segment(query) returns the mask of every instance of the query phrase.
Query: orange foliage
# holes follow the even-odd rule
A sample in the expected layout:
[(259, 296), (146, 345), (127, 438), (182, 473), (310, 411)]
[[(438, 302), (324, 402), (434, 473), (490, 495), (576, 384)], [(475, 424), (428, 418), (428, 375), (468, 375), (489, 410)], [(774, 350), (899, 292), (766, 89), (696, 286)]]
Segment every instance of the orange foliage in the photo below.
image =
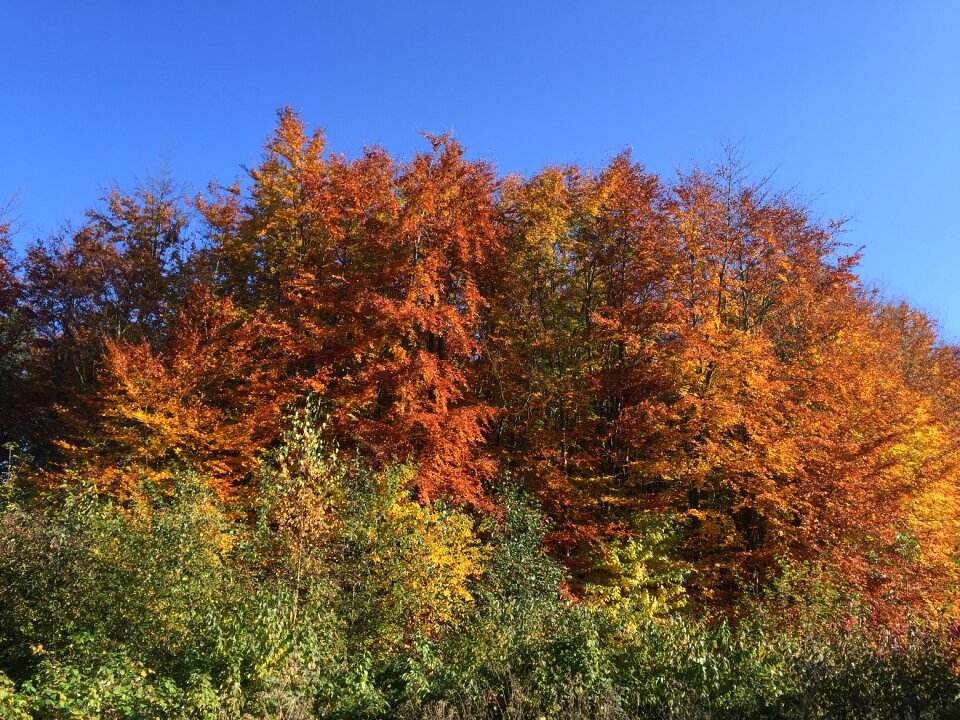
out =
[(218, 239), (211, 253), (221, 287), (249, 308), (271, 309), (276, 331), (299, 364), (302, 390), (319, 392), (328, 406), (337, 440), (383, 461), (411, 458), (419, 464), (418, 489), (424, 498), (443, 493), (472, 504), (484, 503), (483, 482), (494, 466), (478, 451), (491, 408), (469, 395), (469, 383), (478, 353), (479, 316), (484, 302), (479, 287), (494, 270), (493, 258), (499, 246), (494, 173), (489, 165), (464, 160), (462, 147), (447, 138), (431, 138), (432, 152), (418, 156), (409, 166), (397, 167), (381, 150), (371, 149), (353, 163), (336, 157), (321, 161), (322, 136), (307, 137), (299, 118), (285, 110), (261, 165), (252, 171), (251, 205), (242, 207), (231, 192), (201, 203)]
[(431, 149), (402, 164), (377, 147), (352, 160), (326, 153), (324, 137), (285, 109), (247, 188), (216, 188), (196, 201), (205, 238), (199, 249), (186, 256), (182, 210), (167, 191), (109, 195), (106, 208), (67, 240), (36, 245), (27, 256), (21, 284), (37, 337), (25, 375), (50, 407), (64, 406), (69, 432), (49, 430), (73, 462), (95, 468), (104, 488), (121, 495), (137, 492), (143, 479), (163, 485), (177, 464), (201, 471), (223, 495), (243, 497), (259, 451), (279, 435), (284, 405), (313, 391), (330, 415), (325, 429), (339, 443), (381, 463), (411, 460), (420, 468), (412, 479), (423, 500), (442, 495), (474, 509), (489, 507), (488, 480), (505, 470), (541, 500), (556, 525), (550, 542), (569, 556), (640, 526), (644, 513), (670, 511), (683, 527), (682, 554), (699, 569), (693, 585), (701, 598), (726, 604), (741, 580), (771, 572), (780, 556), (823, 560), (835, 566), (881, 614), (945, 601), (956, 581), (960, 518), (960, 358), (919, 311), (886, 302), (860, 285), (839, 237), (843, 224), (819, 224), (794, 199), (747, 180), (735, 160), (668, 181), (649, 174), (624, 153), (599, 171), (552, 166), (531, 177), (498, 177), (490, 163), (467, 159), (463, 147), (449, 136), (427, 136)]
[(257, 465), (257, 453), (277, 436), (283, 407), (295, 397), (276, 374), (276, 368), (283, 364), (282, 352), (259, 321), (240, 321), (229, 300), (218, 301), (202, 289), (197, 289), (179, 316), (175, 335), (162, 353), (153, 349), (145, 342), (107, 341), (97, 395), (70, 417), (75, 427), (70, 441), (63, 443), (73, 461), (100, 489), (124, 498), (141, 493), (146, 483), (162, 491), (170, 488), (175, 470), (190, 469), (207, 479), (223, 500), (237, 500), (249, 490), (245, 483)]

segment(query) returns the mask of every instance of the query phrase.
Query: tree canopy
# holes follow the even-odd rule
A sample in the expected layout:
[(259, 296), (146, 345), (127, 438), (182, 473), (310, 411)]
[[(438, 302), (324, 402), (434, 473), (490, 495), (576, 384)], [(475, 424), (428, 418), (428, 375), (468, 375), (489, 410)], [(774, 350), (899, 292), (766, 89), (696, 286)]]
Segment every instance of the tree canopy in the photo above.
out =
[[(744, 583), (771, 578), (783, 557), (829, 563), (883, 615), (945, 602), (960, 573), (960, 350), (943, 342), (929, 316), (866, 288), (855, 273), (859, 254), (843, 244), (843, 223), (821, 222), (795, 197), (749, 178), (735, 158), (668, 178), (655, 176), (625, 152), (598, 169), (556, 164), (529, 177), (503, 176), (448, 135), (426, 137), (428, 149), (405, 162), (374, 146), (353, 160), (327, 152), (323, 135), (286, 108), (245, 182), (188, 197), (169, 177), (154, 178), (132, 192), (112, 189), (78, 226), (32, 243), (20, 257), (11, 250), (9, 225), (0, 225), (0, 380), (5, 401), (0, 436), (31, 464), (27, 474), (39, 489), (83, 471), (105, 493), (125, 501), (172, 486), (177, 473), (188, 468), (204, 478), (219, 499), (240, 512), (256, 503), (256, 460), (281, 441), (289, 415), (312, 395), (324, 409), (326, 440), (382, 469), (399, 462), (418, 468), (403, 478), (425, 508), (442, 499), (464, 512), (496, 517), (502, 510), (492, 489), (506, 474), (540, 502), (554, 527), (545, 542), (574, 572), (572, 590), (579, 593), (599, 549), (630, 539), (653, 516), (670, 515), (682, 530), (677, 556), (695, 568), (689, 588), (701, 602), (727, 607)], [(432, 512), (404, 506), (403, 517), (429, 527)]]

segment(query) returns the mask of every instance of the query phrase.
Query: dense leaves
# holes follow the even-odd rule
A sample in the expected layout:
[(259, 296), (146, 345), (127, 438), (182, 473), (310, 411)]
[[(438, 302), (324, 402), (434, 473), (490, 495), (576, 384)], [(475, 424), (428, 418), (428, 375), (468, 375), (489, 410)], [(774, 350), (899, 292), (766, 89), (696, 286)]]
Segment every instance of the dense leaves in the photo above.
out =
[[(658, 526), (617, 554), (632, 580), (596, 603), (572, 602), (560, 589), (565, 573), (541, 548), (547, 526), (541, 514), (513, 487), (495, 495), (504, 515), (479, 527), (454, 509), (421, 505), (396, 483), (409, 469), (377, 472), (332, 450), (302, 421), (261, 471), (262, 500), (253, 524), (222, 508), (197, 476), (180, 475), (168, 496), (120, 505), (85, 488), (65, 488), (41, 504), (5, 485), (0, 521), (0, 711), (8, 718), (435, 718), (932, 718), (954, 718), (960, 709), (955, 628), (932, 619), (915, 619), (896, 636), (876, 627), (832, 576), (794, 564), (734, 627), (682, 616), (663, 545), (666, 525)], [(671, 589), (672, 610), (646, 588), (644, 577)]]
[[(500, 177), (490, 162), (471, 159), (452, 136), (426, 136), (427, 149), (404, 163), (375, 146), (352, 159), (326, 152), (325, 139), (287, 108), (244, 181), (190, 198), (166, 176), (131, 191), (111, 190), (81, 224), (30, 244), (20, 258), (11, 251), (9, 226), (0, 226), (0, 384), (9, 409), (0, 423), (8, 464), (41, 490), (83, 477), (99, 492), (125, 505), (172, 493), (182, 472), (193, 472), (237, 517), (257, 513), (261, 461), (275, 453), (294, 413), (312, 394), (324, 408), (323, 440), (380, 471), (404, 463), (417, 471), (392, 478), (370, 509), (399, 544), (388, 558), (402, 567), (406, 542), (467, 543), (468, 524), (451, 531), (449, 513), (481, 523), (505, 513), (493, 489), (504, 473), (540, 504), (552, 525), (545, 544), (571, 573), (565, 591), (582, 598), (603, 584), (611, 598), (645, 582), (632, 565), (647, 555), (638, 538), (667, 516), (673, 529), (669, 555), (694, 606), (735, 612), (740, 599), (776, 580), (782, 558), (833, 567), (879, 622), (894, 626), (910, 612), (947, 612), (958, 580), (960, 419), (960, 357), (923, 313), (870, 291), (854, 275), (857, 256), (842, 244), (842, 223), (821, 223), (795, 198), (749, 178), (735, 157), (669, 178), (656, 177), (624, 153), (599, 170), (553, 165), (529, 177)], [(460, 581), (441, 591), (422, 578), (423, 595), (455, 597), (479, 560), (463, 549)], [(456, 614), (451, 608), (408, 609), (424, 628)]]

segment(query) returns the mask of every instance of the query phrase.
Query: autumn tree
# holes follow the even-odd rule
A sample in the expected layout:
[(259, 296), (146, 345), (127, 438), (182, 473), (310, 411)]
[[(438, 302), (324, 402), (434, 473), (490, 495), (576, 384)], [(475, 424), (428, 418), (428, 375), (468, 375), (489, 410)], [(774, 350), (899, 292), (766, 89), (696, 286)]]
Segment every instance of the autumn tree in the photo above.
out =
[(184, 189), (175, 182), (165, 168), (128, 194), (115, 187), (102, 199), (103, 207), (87, 211), (87, 221), (118, 254), (119, 267), (112, 295), (113, 338), (143, 339), (153, 343), (161, 342), (166, 338), (191, 279), (186, 265), (189, 259), (189, 217)]
[(671, 292), (677, 259), (675, 243), (663, 209), (661, 184), (624, 154), (598, 175), (572, 168), (547, 170), (528, 181), (514, 181), (504, 189), (505, 212), (511, 223), (509, 272), (504, 273), (485, 343), (489, 390), (500, 406), (493, 440), (507, 452), (511, 462), (565, 522), (561, 534), (574, 538), (623, 521), (626, 506), (635, 509), (644, 502), (641, 489), (649, 481), (636, 464), (654, 462), (652, 442), (662, 428), (662, 413), (670, 392), (673, 337), (670, 330), (676, 313)]
[(322, 158), (323, 140), (319, 132), (308, 136), (298, 115), (283, 110), (276, 133), (268, 140), (263, 162), (250, 172), (249, 202), (243, 204), (237, 187), (200, 202), (210, 226), (210, 259), (223, 292), (237, 293), (240, 307), (269, 309), (293, 356), (297, 357), (304, 388), (321, 393), (329, 403), (336, 437), (383, 462), (411, 457), (421, 465), (417, 480), (424, 498), (442, 491), (468, 502), (480, 502), (484, 493), (481, 484), (492, 468), (477, 452), (489, 410), (469, 394), (469, 379), (479, 353), (477, 331), (483, 278), (493, 272), (499, 230), (495, 200), (496, 177), (489, 164), (467, 161), (460, 145), (446, 137), (430, 138), (433, 150), (400, 167), (375, 147), (353, 162), (338, 157)]
[(182, 262), (186, 244), (187, 216), (182, 195), (166, 176), (158, 176), (128, 195), (114, 188), (103, 200), (104, 207), (87, 212), (86, 222), (78, 229), (65, 228), (48, 238), (34, 242), (27, 249), (22, 268), (22, 311), (30, 318), (31, 352), (24, 362), (25, 391), (17, 398), (19, 433), (40, 458), (50, 453), (50, 440), (61, 435), (60, 409), (95, 391), (98, 366), (109, 342), (142, 340), (158, 343), (164, 341), (188, 280)]
[[(22, 294), (22, 284), (16, 273), (16, 261), (11, 242), (11, 223), (5, 221), (0, 212), (0, 395), (4, 407), (11, 407), (23, 390), (22, 375), (22, 366), (29, 350), (29, 323), (21, 304)], [(16, 443), (20, 438), (12, 423), (6, 422), (0, 425), (0, 443)], [(8, 459), (12, 452), (10, 445), (6, 454)]]
[(547, 543), (575, 569), (574, 590), (606, 548), (641, 548), (643, 528), (672, 521), (693, 599), (729, 608), (747, 581), (763, 584), (787, 558), (830, 564), (881, 614), (943, 598), (956, 579), (960, 386), (957, 354), (923, 313), (873, 294), (854, 275), (858, 256), (842, 243), (843, 223), (820, 222), (798, 199), (750, 176), (734, 155), (712, 167), (660, 179), (623, 153), (598, 170), (553, 165), (529, 177), (502, 176), (448, 135), (425, 137), (430, 147), (405, 163), (374, 146), (352, 159), (328, 153), (324, 137), (286, 108), (245, 181), (211, 190), (192, 201), (200, 213), (196, 227), (178, 185), (162, 178), (127, 194), (113, 190), (81, 226), (30, 246), (16, 271), (5, 239), (0, 274), (0, 335), (18, 411), (4, 426), (5, 437), (27, 438), (54, 474), (72, 465), (94, 470), (103, 490), (124, 497), (167, 486), (181, 466), (199, 471), (222, 497), (247, 503), (260, 458), (282, 436), (289, 411), (310, 394), (323, 406), (325, 439), (383, 469), (404, 462), (416, 467), (391, 491), (407, 528), (433, 528), (432, 501), (442, 498), (475, 512), (494, 510), (489, 481), (506, 474), (542, 503), (554, 526)]
[(279, 436), (282, 418), (296, 396), (278, 373), (285, 363), (282, 349), (270, 335), (270, 328), (255, 319), (244, 319), (229, 299), (219, 300), (202, 288), (196, 288), (176, 319), (176, 331), (165, 347), (153, 348), (145, 341), (107, 340), (97, 394), (79, 404), (65, 417), (69, 430), (61, 444), (74, 467), (83, 470), (102, 490), (120, 497), (138, 496), (151, 489), (162, 492), (172, 489), (178, 471), (195, 471), (226, 502), (248, 499), (259, 452)]

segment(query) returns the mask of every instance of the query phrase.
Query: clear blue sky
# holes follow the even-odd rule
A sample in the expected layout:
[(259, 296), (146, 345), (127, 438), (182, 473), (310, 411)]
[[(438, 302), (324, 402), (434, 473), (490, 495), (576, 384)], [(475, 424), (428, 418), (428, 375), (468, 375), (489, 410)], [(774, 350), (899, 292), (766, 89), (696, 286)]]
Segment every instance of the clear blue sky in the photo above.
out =
[(758, 175), (776, 169), (776, 182), (808, 196), (821, 217), (853, 217), (848, 241), (867, 246), (861, 275), (939, 317), (949, 338), (960, 338), (960, 1), (812, 1), (512, 2), (244, 2), (106, 2), (3, 0), (0, 5), (0, 200), (17, 194), (23, 240), (75, 218), (113, 181), (125, 185), (166, 161), (176, 176), (201, 189), (209, 179), (232, 180), (241, 165), (255, 162), (279, 106), (290, 104), (311, 124), (326, 128), (331, 148), (353, 156), (364, 144), (379, 143), (405, 158), (424, 146), (417, 132), (453, 130), (475, 155), (494, 159), (501, 171), (532, 172), (549, 161), (600, 164), (627, 145), (649, 169), (663, 173), (720, 157), (724, 142), (741, 142), (744, 157)]

